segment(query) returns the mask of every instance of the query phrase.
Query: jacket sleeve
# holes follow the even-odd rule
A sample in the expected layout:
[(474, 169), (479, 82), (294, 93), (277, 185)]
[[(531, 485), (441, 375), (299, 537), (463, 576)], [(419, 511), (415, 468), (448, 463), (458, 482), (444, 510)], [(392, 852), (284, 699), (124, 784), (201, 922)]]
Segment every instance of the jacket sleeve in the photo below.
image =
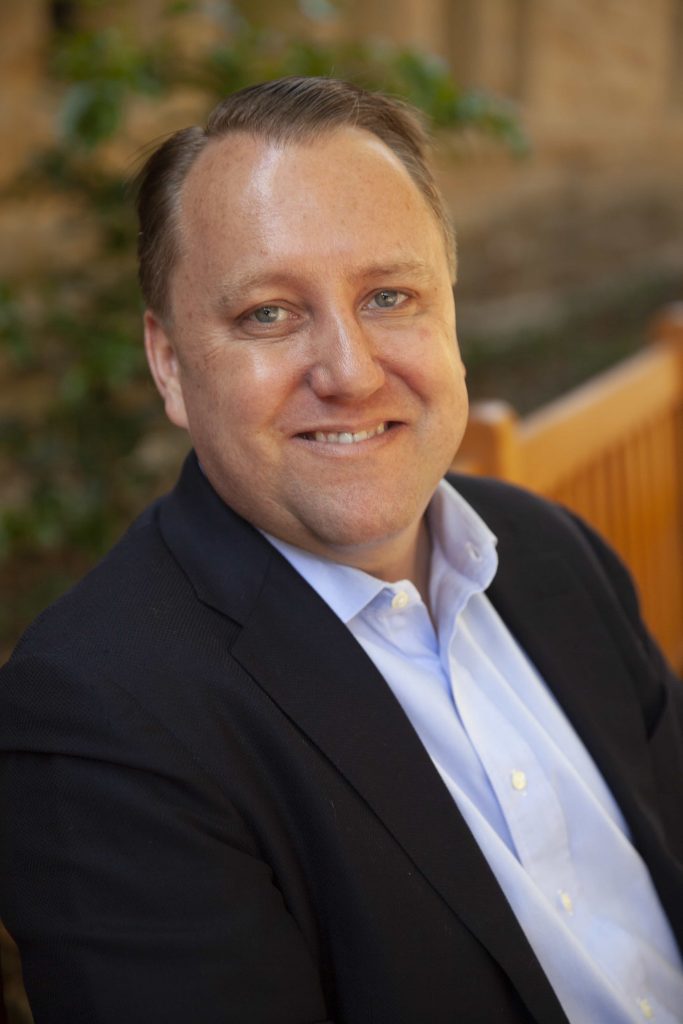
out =
[(313, 1024), (327, 1017), (317, 966), (243, 818), (184, 749), (174, 749), (174, 739), (124, 694), (100, 703), (97, 688), (80, 678), (84, 672), (26, 654), (11, 661), (0, 675), (0, 915), (22, 953), (24, 980), (37, 1024), (144, 1024), (163, 1020), (165, 1024)]

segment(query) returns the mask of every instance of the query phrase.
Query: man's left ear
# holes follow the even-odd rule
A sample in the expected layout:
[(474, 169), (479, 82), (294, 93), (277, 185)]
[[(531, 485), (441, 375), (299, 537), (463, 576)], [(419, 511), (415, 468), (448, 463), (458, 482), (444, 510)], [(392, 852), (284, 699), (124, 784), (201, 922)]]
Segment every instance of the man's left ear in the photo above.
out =
[(162, 323), (149, 308), (144, 315), (144, 334), (145, 350), (149, 367), (157, 388), (163, 400), (167, 417), (173, 424), (188, 430), (188, 422), (182, 390), (179, 363), (174, 344)]

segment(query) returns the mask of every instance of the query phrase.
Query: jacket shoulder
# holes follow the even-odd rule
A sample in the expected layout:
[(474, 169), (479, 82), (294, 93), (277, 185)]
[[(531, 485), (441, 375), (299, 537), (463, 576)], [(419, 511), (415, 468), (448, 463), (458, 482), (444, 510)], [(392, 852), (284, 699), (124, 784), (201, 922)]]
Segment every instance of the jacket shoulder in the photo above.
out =
[(18, 642), (13, 657), (23, 656), (29, 652), (42, 650), (59, 651), (68, 646), (79, 647), (79, 642), (90, 643), (97, 637), (118, 630), (132, 611), (151, 606), (157, 590), (168, 587), (175, 575), (173, 562), (166, 549), (155, 521), (156, 506), (150, 506), (127, 530), (106, 554), (76, 583), (41, 612), (27, 628)]
[(627, 592), (635, 598), (633, 583), (623, 562), (606, 540), (583, 519), (564, 506), (519, 486), (491, 478), (452, 474), (447, 479), (479, 514), (498, 537), (503, 552), (513, 544), (529, 545), (537, 552), (547, 552), (564, 557), (578, 558), (577, 570), (584, 568), (609, 578), (610, 585)]

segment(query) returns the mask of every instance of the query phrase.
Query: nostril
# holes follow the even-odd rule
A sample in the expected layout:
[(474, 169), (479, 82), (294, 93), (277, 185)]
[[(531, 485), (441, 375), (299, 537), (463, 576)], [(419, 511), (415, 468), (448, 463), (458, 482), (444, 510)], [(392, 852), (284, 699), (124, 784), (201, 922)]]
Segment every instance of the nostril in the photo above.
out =
[(307, 375), (307, 382), (320, 397), (334, 397), (358, 399), (367, 397), (383, 386), (385, 379), (384, 369), (372, 353), (366, 350), (363, 354), (347, 350), (326, 354), (316, 362)]

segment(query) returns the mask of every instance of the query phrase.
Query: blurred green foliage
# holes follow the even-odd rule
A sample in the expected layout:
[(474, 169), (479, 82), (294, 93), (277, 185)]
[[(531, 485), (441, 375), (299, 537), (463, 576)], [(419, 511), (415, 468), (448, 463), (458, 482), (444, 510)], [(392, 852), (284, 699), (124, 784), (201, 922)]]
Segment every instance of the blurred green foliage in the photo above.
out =
[(26, 198), (45, 190), (77, 199), (79, 214), (97, 229), (97, 255), (77, 272), (54, 270), (33, 280), (0, 284), (0, 357), (11, 380), (26, 390), (34, 386), (42, 398), (32, 416), (18, 404), (0, 419), (1, 442), (11, 481), (0, 511), (0, 565), (10, 599), (1, 602), (0, 649), (6, 649), (37, 610), (73, 580), (114, 540), (148, 498), (168, 483), (168, 467), (145, 454), (145, 438), (160, 428), (161, 410), (146, 371), (140, 336), (140, 306), (132, 262), (136, 226), (123, 174), (109, 170), (100, 154), (122, 133), (132, 104), (140, 97), (162, 100), (180, 87), (199, 89), (206, 95), (206, 110), (225, 93), (257, 81), (288, 75), (335, 75), (402, 96), (421, 107), (438, 127), (459, 131), (471, 129), (489, 134), (518, 152), (526, 145), (510, 106), (492, 97), (460, 89), (442, 60), (379, 40), (355, 40), (305, 31), (340, 13), (328, 0), (306, 0), (299, 5), (296, 35), (251, 20), (227, 1), (212, 4), (215, 20), (210, 39), (191, 59), (181, 45), (184, 23), (197, 16), (194, 3), (167, 3), (152, 38), (144, 42), (122, 24), (97, 25), (97, 0), (71, 2), (69, 27), (54, 33), (49, 73), (60, 98), (58, 144), (41, 155), (14, 186), (14, 193)]

